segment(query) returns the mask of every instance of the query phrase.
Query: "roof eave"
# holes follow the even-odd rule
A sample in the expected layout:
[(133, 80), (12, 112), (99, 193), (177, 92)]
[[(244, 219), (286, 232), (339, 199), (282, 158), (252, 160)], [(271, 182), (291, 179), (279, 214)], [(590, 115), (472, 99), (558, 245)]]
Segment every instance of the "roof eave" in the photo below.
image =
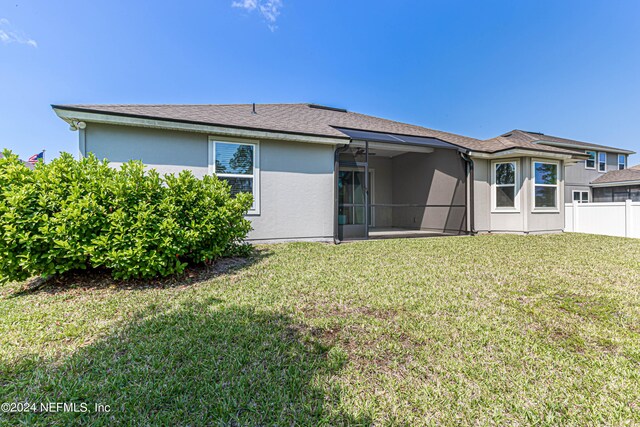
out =
[(640, 179), (634, 179), (636, 180), (620, 181), (609, 182), (597, 183), (591, 183), (590, 185), (594, 187), (598, 187), (617, 186), (638, 185), (640, 185)]
[(608, 151), (621, 154), (635, 154), (635, 152), (630, 150), (626, 150), (613, 147), (602, 146), (582, 145), (568, 143), (564, 143), (552, 141), (539, 140), (535, 143), (546, 145), (555, 146), (563, 148), (571, 148), (584, 151), (584, 150), (599, 151)]
[(96, 123), (142, 127), (173, 130), (194, 132), (255, 139), (269, 139), (335, 145), (346, 144), (350, 141), (348, 137), (333, 136), (301, 133), (219, 124), (201, 122), (130, 114), (109, 112), (105, 111), (55, 105), (50, 105), (55, 113), (64, 121), (71, 123), (75, 120)]
[[(522, 148), (509, 148), (493, 152), (472, 151), (468, 154), (472, 157), (487, 159), (496, 159), (517, 156), (533, 156), (569, 160), (581, 157), (587, 158), (587, 156), (582, 156), (578, 154), (562, 153), (540, 150), (533, 150)], [(576, 160), (582, 160), (581, 158)]]

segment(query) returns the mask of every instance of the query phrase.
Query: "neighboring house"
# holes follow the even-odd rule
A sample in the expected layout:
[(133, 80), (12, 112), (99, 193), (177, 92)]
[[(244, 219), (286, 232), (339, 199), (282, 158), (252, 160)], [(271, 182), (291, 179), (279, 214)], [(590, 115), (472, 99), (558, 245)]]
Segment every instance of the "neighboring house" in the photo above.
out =
[(557, 137), (540, 133), (514, 130), (502, 136), (512, 139), (531, 142), (551, 146), (583, 151), (589, 156), (586, 160), (566, 165), (565, 171), (565, 200), (569, 202), (575, 200), (581, 203), (593, 201), (602, 201), (599, 196), (602, 192), (599, 186), (595, 184), (611, 171), (627, 169), (628, 155), (635, 154), (633, 151)]
[(564, 229), (565, 170), (590, 158), (583, 147), (566, 146), (544, 139), (544, 143), (514, 134), (481, 140), (328, 107), (306, 104), (239, 105), (53, 105), (55, 113), (79, 132), (80, 155), (92, 153), (117, 165), (131, 159), (138, 159), (162, 173), (190, 170), (197, 176), (216, 174), (230, 183), (233, 192), (246, 191), (254, 194), (254, 204), (248, 215), (254, 229), (248, 237), (253, 240), (337, 240), (406, 235), (467, 234), (490, 232), (537, 233), (558, 232)]
[(593, 202), (623, 202), (626, 200), (631, 200), (635, 202), (640, 202), (640, 164), (626, 169), (614, 170), (601, 175), (592, 182)]

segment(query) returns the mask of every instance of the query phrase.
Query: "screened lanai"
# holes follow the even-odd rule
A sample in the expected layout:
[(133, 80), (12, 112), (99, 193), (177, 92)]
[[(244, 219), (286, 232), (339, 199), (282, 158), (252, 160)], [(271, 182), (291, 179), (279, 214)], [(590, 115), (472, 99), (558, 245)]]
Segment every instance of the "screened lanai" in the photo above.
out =
[(467, 232), (467, 164), (457, 147), (437, 139), (344, 129), (339, 129), (353, 139), (350, 144), (336, 150), (336, 233), (339, 240), (404, 237), (421, 237), (463, 234)]

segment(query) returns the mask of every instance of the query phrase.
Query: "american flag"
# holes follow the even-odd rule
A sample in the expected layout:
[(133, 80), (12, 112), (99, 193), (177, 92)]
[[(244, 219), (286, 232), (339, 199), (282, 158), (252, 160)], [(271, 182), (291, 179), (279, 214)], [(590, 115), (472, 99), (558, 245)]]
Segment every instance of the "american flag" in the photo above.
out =
[(35, 164), (40, 160), (44, 161), (44, 149), (43, 151), (30, 157), (29, 158), (27, 161), (28, 163)]

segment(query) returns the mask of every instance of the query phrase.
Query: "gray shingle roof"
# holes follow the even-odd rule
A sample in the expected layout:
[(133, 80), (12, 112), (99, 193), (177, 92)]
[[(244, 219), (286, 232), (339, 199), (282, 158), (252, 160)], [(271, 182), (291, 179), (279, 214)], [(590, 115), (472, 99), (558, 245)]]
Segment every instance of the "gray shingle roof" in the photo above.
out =
[(252, 114), (252, 104), (210, 104), (208, 105), (69, 105), (53, 106), (57, 108), (154, 118), (242, 128), (294, 133), (342, 138), (349, 138), (334, 127), (340, 127), (398, 134), (436, 138), (462, 147), (476, 149), (480, 148), (481, 141), (472, 138), (357, 113), (332, 110), (321, 108), (313, 108), (308, 104), (256, 104), (256, 114)]
[(584, 153), (574, 150), (551, 146), (541, 145), (525, 140), (517, 140), (500, 136), (483, 141), (483, 145), (491, 152), (497, 152), (509, 149), (523, 149), (535, 151), (539, 151), (575, 155), (584, 155)]
[(483, 141), (478, 139), (357, 113), (314, 107), (309, 104), (256, 104), (256, 115), (252, 111), (252, 104), (240, 104), (172, 105), (168, 104), (152, 105), (119, 104), (107, 105), (81, 104), (83, 105), (52, 105), (53, 108), (75, 111), (81, 111), (116, 115), (232, 127), (249, 129), (331, 137), (349, 139), (346, 135), (335, 128), (346, 128), (404, 135), (436, 138), (469, 150), (492, 153), (514, 148), (521, 148), (530, 150), (568, 154), (575, 154), (579, 152), (556, 147), (536, 145), (528, 141), (515, 142), (499, 137)]
[(640, 170), (637, 166), (631, 168), (620, 170), (616, 170), (608, 172), (600, 176), (591, 182), (593, 184), (601, 184), (622, 182), (631, 181), (640, 181)]
[(516, 141), (528, 141), (543, 144), (547, 142), (550, 143), (565, 144), (588, 149), (590, 148), (595, 149), (612, 150), (629, 154), (633, 154), (634, 152), (629, 150), (585, 142), (564, 138), (554, 136), (536, 132), (531, 132), (519, 130), (514, 130), (502, 135), (503, 136)]

